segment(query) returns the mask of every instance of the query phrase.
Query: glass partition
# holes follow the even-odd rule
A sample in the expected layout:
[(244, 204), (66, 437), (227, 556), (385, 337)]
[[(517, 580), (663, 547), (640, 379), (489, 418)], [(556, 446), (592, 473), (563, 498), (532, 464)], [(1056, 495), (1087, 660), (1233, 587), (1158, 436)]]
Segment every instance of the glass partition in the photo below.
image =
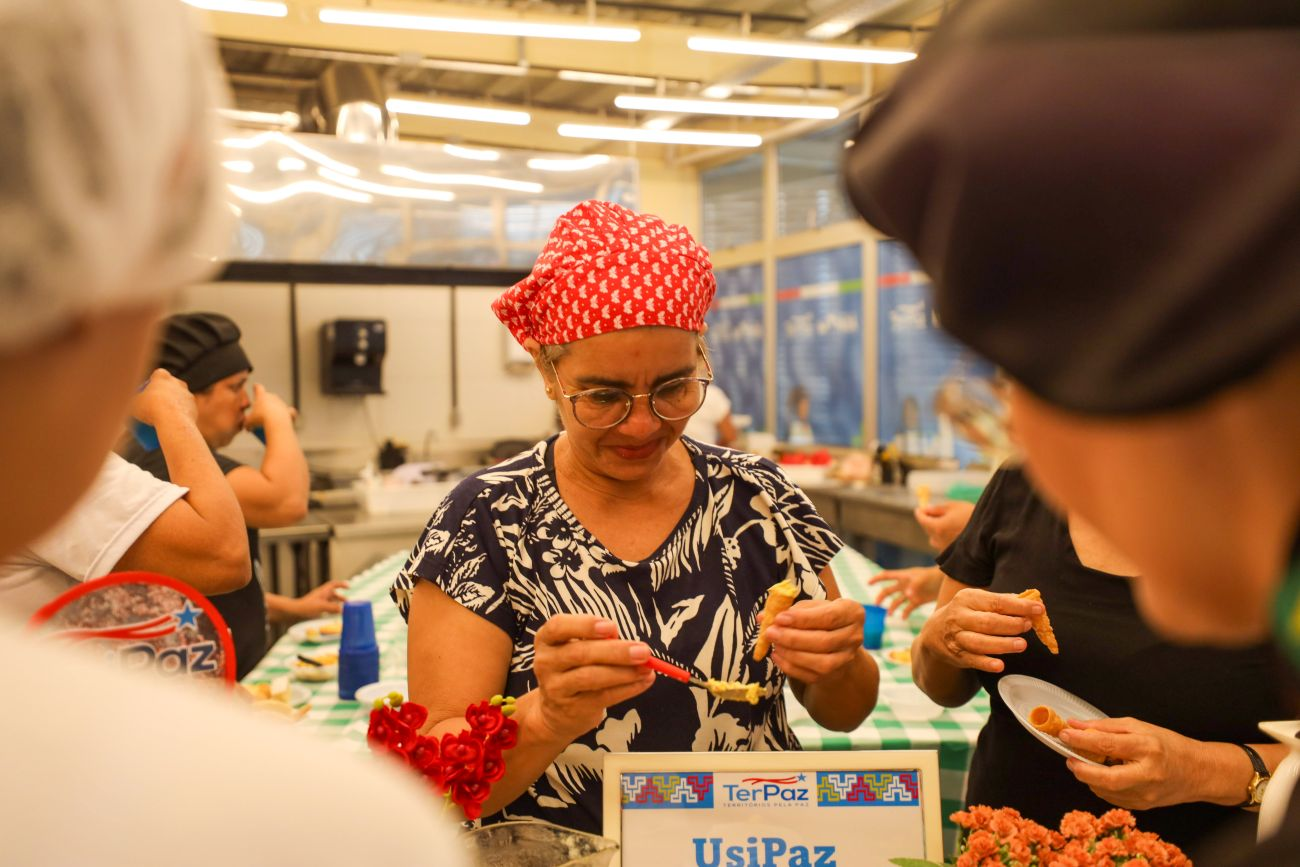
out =
[(329, 136), (276, 132), (244, 133), (222, 139), (222, 156), (228, 191), (228, 205), (240, 220), (231, 243), (231, 259), (358, 264), (529, 267), (557, 216), (582, 200), (598, 198), (636, 208), (639, 200), (636, 159), (601, 155), (575, 156), (508, 149), (480, 149), (425, 143), (356, 143)]

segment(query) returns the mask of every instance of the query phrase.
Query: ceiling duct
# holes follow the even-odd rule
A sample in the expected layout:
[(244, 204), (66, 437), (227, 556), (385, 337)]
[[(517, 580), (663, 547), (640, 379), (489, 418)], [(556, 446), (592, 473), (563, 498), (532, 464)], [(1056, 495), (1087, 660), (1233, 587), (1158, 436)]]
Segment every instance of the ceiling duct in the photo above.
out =
[(386, 89), (379, 73), (373, 66), (348, 62), (333, 62), (320, 75), (319, 96), (320, 103), (317, 121), (322, 131), (349, 141), (378, 143), (395, 141), (397, 137), (397, 123), (386, 107)]

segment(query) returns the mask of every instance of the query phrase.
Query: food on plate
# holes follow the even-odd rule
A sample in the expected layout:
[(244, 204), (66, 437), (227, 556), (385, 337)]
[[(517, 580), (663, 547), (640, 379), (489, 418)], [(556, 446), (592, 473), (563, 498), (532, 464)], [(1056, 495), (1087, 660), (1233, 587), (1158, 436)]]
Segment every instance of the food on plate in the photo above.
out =
[[(1055, 710), (1047, 706), (1039, 705), (1031, 709), (1028, 715), (1028, 721), (1036, 729), (1059, 740), (1061, 731), (1066, 727), (1064, 721)], [(1073, 751), (1083, 757), (1101, 764), (1109, 764), (1107, 757), (1077, 747), (1069, 746)]]
[(311, 653), (301, 654), (293, 661), (291, 671), (296, 679), (309, 682), (321, 682), (330, 680), (337, 676), (337, 666), (339, 655), (337, 651)]
[(342, 631), (342, 620), (336, 620), (317, 626), (309, 627), (306, 631), (306, 640), (312, 642), (319, 642), (340, 636)]
[(310, 704), (305, 704), (298, 708), (292, 706), (292, 693), (288, 677), (279, 677), (270, 682), (245, 683), (240, 685), (238, 692), (251, 700), (251, 707), (257, 710), (268, 712), (294, 720), (300, 719), (310, 710)]
[(931, 491), (928, 485), (921, 484), (916, 486), (916, 493), (918, 508), (924, 510), (930, 505)]
[(893, 662), (904, 665), (910, 665), (912, 661), (911, 649), (905, 648), (889, 650), (886, 654), (887, 659)]
[(770, 588), (764, 608), (760, 616), (759, 632), (753, 650), (753, 658), (760, 662), (767, 654), (770, 648), (770, 642), (766, 636), (767, 629), (775, 620), (778, 615), (790, 608), (799, 592), (799, 587), (792, 579), (788, 578)]
[(1018, 594), (1019, 597), (1039, 602), (1044, 605), (1044, 613), (1031, 619), (1032, 626), (1035, 633), (1040, 640), (1052, 654), (1059, 654), (1059, 647), (1040, 592), (1033, 587)]
[(757, 704), (760, 699), (768, 694), (766, 688), (756, 683), (725, 681), (710, 679), (706, 682), (708, 691), (717, 698), (724, 700), (745, 701), (751, 704)]
[(1049, 707), (1040, 705), (1033, 708), (1030, 712), (1028, 717), (1029, 721), (1036, 729), (1054, 737), (1059, 737), (1061, 731), (1064, 727), (1064, 722), (1057, 712)]

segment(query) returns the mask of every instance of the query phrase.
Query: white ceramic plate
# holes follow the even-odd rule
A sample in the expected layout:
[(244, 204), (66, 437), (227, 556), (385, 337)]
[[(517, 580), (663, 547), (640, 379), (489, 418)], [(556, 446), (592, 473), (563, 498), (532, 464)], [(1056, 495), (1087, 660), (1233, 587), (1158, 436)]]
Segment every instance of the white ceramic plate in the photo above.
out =
[(998, 683), (999, 694), (1017, 719), (1028, 732), (1045, 745), (1059, 754), (1094, 764), (1100, 764), (1079, 754), (1057, 738), (1046, 734), (1033, 727), (1028, 720), (1029, 715), (1034, 707), (1045, 705), (1055, 710), (1063, 720), (1073, 719), (1086, 720), (1106, 718), (1106, 714), (1080, 698), (1046, 681), (1023, 675), (1008, 675), (1001, 678)]
[(389, 679), (366, 685), (357, 689), (354, 697), (364, 708), (372, 705), (375, 699), (384, 697), (393, 692), (397, 692), (406, 697), (408, 693), (407, 681), (399, 679)]
[(288, 629), (288, 634), (300, 643), (313, 644), (326, 644), (337, 643), (340, 639), (340, 634), (324, 635), (314, 638), (309, 635), (310, 631), (314, 629), (318, 630), (322, 627), (329, 624), (342, 623), (338, 618), (325, 618), (306, 621), (295, 624)]

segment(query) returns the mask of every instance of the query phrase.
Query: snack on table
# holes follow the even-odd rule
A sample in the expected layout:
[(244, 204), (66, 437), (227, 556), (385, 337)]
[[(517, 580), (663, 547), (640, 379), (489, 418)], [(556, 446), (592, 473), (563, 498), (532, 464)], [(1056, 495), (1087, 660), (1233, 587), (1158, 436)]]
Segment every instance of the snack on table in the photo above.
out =
[(887, 659), (898, 664), (905, 665), (910, 665), (912, 661), (912, 657), (910, 648), (890, 649), (886, 654)]
[(335, 620), (317, 627), (311, 627), (306, 630), (306, 637), (309, 642), (318, 642), (341, 635), (342, 629), (342, 620)]
[(279, 677), (269, 683), (263, 682), (240, 684), (239, 692), (251, 699), (251, 707), (260, 711), (267, 711), (296, 721), (306, 715), (310, 707), (309, 702), (296, 709), (292, 707), (291, 688), (288, 677)]
[(1032, 619), (1032, 626), (1035, 633), (1040, 640), (1052, 654), (1059, 654), (1059, 648), (1057, 640), (1040, 593), (1037, 589), (1031, 588), (1018, 594), (1019, 597), (1039, 602), (1044, 605), (1044, 613)]
[(770, 588), (760, 619), (759, 632), (753, 650), (753, 660), (760, 661), (766, 656), (770, 648), (770, 643), (766, 636), (767, 629), (775, 620), (778, 615), (790, 608), (799, 592), (799, 587), (792, 579), (788, 578)]
[[(1028, 721), (1036, 729), (1059, 740), (1061, 731), (1065, 728), (1065, 723), (1056, 711), (1050, 707), (1039, 705), (1031, 709), (1028, 715)], [(1069, 747), (1080, 756), (1104, 765), (1109, 763), (1107, 757), (1073, 746)]]
[[(337, 676), (337, 666), (339, 655), (337, 651), (303, 653), (293, 660), (291, 671), (294, 677), (300, 681), (313, 682), (321, 682), (331, 680)], [(313, 666), (312, 662), (318, 663)]]

